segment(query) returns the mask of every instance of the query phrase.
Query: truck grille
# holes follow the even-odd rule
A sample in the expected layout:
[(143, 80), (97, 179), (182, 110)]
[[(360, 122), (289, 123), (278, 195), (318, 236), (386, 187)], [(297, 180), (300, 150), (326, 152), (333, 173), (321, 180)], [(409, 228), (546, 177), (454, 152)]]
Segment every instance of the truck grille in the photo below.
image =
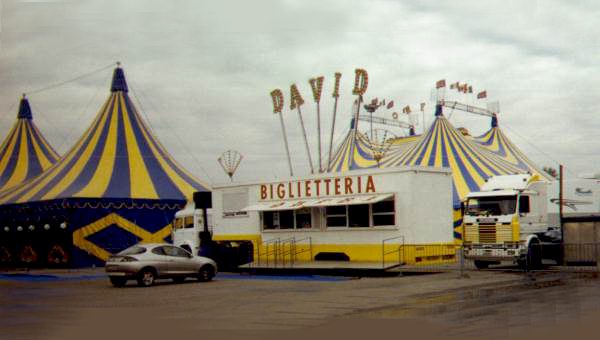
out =
[(464, 225), (465, 239), (466, 242), (479, 243), (499, 243), (515, 241), (513, 238), (512, 225), (509, 223), (484, 223), (476, 224), (468, 223)]
[(496, 243), (496, 225), (494, 224), (480, 224), (479, 227), (479, 242), (484, 243)]

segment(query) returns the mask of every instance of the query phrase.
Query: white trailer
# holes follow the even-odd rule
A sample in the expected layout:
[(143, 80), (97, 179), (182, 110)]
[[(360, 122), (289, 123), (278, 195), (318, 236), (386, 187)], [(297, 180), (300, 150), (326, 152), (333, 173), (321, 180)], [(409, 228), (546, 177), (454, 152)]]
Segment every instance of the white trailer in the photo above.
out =
[(428, 167), (401, 167), (403, 168), (361, 170), (342, 174), (325, 173), (306, 177), (250, 183), (234, 183), (213, 186), (212, 208), (213, 240), (217, 242), (251, 243), (253, 265), (309, 267), (317, 265), (321, 268), (345, 265), (352, 268), (386, 267), (404, 264), (449, 262), (456, 259), (456, 250), (453, 237), (452, 202), (452, 179), (450, 170)]
[[(563, 217), (586, 216), (596, 214), (600, 214), (600, 179), (594, 178), (587, 178), (580, 177), (576, 178), (565, 178), (563, 182)], [(547, 195), (548, 201), (548, 222), (549, 226), (558, 226), (559, 222), (559, 180), (551, 182)]]

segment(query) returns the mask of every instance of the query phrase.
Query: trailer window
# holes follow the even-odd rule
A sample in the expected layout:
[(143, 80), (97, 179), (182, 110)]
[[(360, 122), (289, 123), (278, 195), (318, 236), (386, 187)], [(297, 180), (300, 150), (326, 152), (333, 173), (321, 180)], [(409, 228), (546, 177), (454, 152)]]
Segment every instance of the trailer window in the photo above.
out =
[(467, 204), (466, 215), (472, 216), (493, 215), (509, 215), (515, 213), (516, 205), (516, 196), (497, 196), (495, 197), (487, 197), (469, 198)]
[(173, 227), (176, 229), (184, 228), (183, 227), (183, 218), (176, 218), (173, 223)]
[(376, 203), (372, 205), (373, 226), (391, 226), (395, 225), (395, 206), (394, 201), (392, 198), (391, 200), (387, 200)]
[(370, 227), (369, 218), (369, 204), (362, 204), (360, 205), (352, 205), (348, 206), (348, 215), (349, 227)]
[(294, 210), (283, 210), (281, 211), (267, 211), (263, 212), (263, 230), (276, 229), (294, 229)]
[(312, 223), (311, 222), (312, 218), (311, 213), (311, 209), (309, 208), (303, 208), (295, 211), (295, 223), (296, 229), (306, 229), (311, 228)]
[(327, 206), (326, 209), (326, 216), (327, 224), (326, 222), (327, 227), (347, 227), (347, 206)]

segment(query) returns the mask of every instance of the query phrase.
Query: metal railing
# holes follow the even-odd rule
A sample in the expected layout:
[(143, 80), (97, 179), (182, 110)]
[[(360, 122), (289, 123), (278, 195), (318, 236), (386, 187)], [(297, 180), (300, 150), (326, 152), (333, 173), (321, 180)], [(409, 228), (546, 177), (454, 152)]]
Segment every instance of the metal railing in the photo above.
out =
[[(527, 256), (523, 254), (517, 258), (494, 262), (494, 256), (478, 260), (464, 256), (470, 246), (459, 244), (429, 244), (405, 245), (405, 237), (399, 236), (381, 240), (381, 248), (380, 269), (407, 272), (455, 272), (462, 277), (466, 272), (483, 270), (509, 272), (600, 272), (600, 243), (539, 243), (530, 245), (531, 255)], [(292, 268), (297, 265), (300, 259), (314, 261), (313, 246), (311, 237), (298, 238), (292, 237), (284, 239), (279, 238), (267, 240), (258, 246), (255, 265), (273, 268)], [(494, 245), (500, 248), (504, 245)]]
[[(282, 267), (286, 267), (286, 259), (289, 255), (289, 264), (292, 265), (294, 260), (293, 250), (295, 237), (291, 237), (286, 239), (280, 240), (279, 245), (278, 253), (281, 264)], [(286, 250), (286, 243), (288, 246), (288, 250)]]
[[(277, 261), (277, 251), (279, 247), (280, 238), (276, 238), (267, 240), (260, 243), (257, 247), (257, 257), (256, 264), (261, 265), (262, 258), (264, 258), (267, 266), (269, 266), (269, 259), (271, 254), (274, 257), (273, 262), (276, 267)], [(271, 244), (273, 244), (273, 249), (270, 251), (269, 249)], [(264, 248), (264, 252), (260, 251)]]
[[(259, 267), (264, 264), (267, 267), (277, 268), (278, 267), (292, 267), (297, 260), (299, 254), (308, 252), (312, 262), (312, 241), (311, 237), (305, 237), (297, 240), (294, 236), (286, 239), (276, 238), (265, 241), (259, 244), (257, 248), (257, 256), (256, 263)], [(304, 245), (303, 241), (307, 241), (308, 246), (302, 246)]]
[[(386, 256), (397, 253), (398, 255), (398, 259), (396, 263), (392, 264), (391, 268), (402, 265), (404, 261), (404, 243), (405, 241), (404, 236), (399, 236), (397, 237), (393, 237), (382, 240), (382, 269), (386, 269)], [(401, 240), (401, 243), (397, 243), (397, 249), (390, 250), (386, 251), (386, 244), (396, 240)]]
[[(293, 248), (293, 261), (296, 262), (297, 260), (297, 255), (300, 254), (304, 253), (309, 252), (309, 257), (310, 261), (313, 261), (312, 240), (313, 239), (309, 236), (306, 237), (298, 239), (294, 239)], [(304, 241), (308, 241), (308, 247), (303, 249), (298, 250), (298, 244), (302, 245), (307, 243), (300, 243)]]

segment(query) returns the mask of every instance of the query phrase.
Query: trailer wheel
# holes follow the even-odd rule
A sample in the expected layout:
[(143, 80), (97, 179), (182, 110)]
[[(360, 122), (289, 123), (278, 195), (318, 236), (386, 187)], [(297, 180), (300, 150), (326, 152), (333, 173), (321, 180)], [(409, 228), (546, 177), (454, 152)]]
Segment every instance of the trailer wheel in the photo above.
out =
[(478, 260), (476, 260), (475, 259), (474, 264), (477, 269), (487, 269), (489, 267), (490, 263), (490, 262)]

